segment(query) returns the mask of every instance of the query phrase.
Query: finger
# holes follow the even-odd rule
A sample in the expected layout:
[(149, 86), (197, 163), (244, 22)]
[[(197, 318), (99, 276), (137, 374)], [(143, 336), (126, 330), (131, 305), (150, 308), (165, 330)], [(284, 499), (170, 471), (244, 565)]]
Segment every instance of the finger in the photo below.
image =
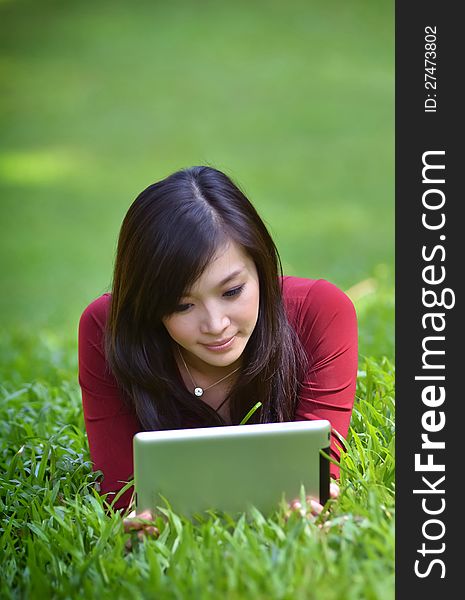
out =
[(125, 532), (127, 533), (133, 531), (139, 530), (145, 525), (139, 521), (134, 519), (129, 519), (131, 520), (127, 520), (123, 521), (123, 527)]
[(133, 531), (134, 530), (138, 530), (142, 528), (146, 525), (147, 521), (153, 522), (154, 518), (153, 514), (150, 510), (146, 510), (139, 514), (134, 517), (127, 518), (123, 520), (123, 527), (125, 532)]
[(291, 510), (300, 510), (302, 507), (301, 503), (299, 500), (295, 499), (289, 503), (289, 506)]
[(290, 510), (294, 512), (299, 512), (303, 516), (312, 515), (317, 516), (323, 511), (323, 506), (317, 501), (311, 497), (306, 497), (306, 509), (303, 507), (301, 501), (297, 499), (291, 502), (289, 505)]
[(149, 536), (158, 537), (159, 533), (159, 531), (156, 527), (152, 526), (147, 526), (137, 532), (137, 536), (140, 541)]
[(303, 518), (305, 515), (305, 511), (300, 500), (296, 499), (294, 499), (294, 500), (288, 503), (289, 510), (287, 512), (285, 516), (286, 520), (290, 518), (291, 514), (295, 513), (299, 513)]
[(148, 526), (144, 527), (143, 531), (144, 531), (146, 535), (156, 537), (160, 536), (159, 535), (159, 531), (157, 527), (148, 525), (150, 526)]
[(333, 482), (331, 482), (330, 485), (330, 497), (332, 498), (336, 498), (339, 496), (340, 490), (340, 489), (337, 483)]
[(307, 497), (307, 505), (310, 509), (311, 513), (315, 515), (319, 515), (322, 511), (323, 510), (323, 506), (317, 501), (313, 498), (311, 497)]
[(137, 528), (132, 526), (126, 533), (132, 533), (136, 534), (139, 539), (143, 539), (144, 535), (158, 537), (159, 535), (159, 531), (157, 527), (150, 525), (141, 525)]
[(148, 520), (153, 522), (154, 518), (152, 511), (148, 509), (147, 509), (142, 512), (136, 515), (136, 518)]
[(131, 520), (126, 521), (125, 519), (123, 522), (123, 528), (125, 533), (127, 533), (133, 530), (139, 529), (140, 528), (140, 524), (138, 524)]

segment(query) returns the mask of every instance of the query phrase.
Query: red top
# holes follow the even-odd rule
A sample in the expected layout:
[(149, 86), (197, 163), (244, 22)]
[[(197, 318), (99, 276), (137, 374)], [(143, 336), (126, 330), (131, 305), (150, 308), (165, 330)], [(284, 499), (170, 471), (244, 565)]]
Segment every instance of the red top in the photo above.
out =
[[(284, 301), (289, 321), (297, 333), (306, 351), (309, 361), (308, 372), (299, 398), (294, 421), (328, 419), (335, 430), (345, 438), (348, 431), (354, 399), (358, 360), (356, 314), (351, 300), (334, 285), (324, 280), (313, 280), (287, 276), (283, 278)], [(81, 387), (84, 416), (90, 451), (95, 470), (100, 470), (105, 474), (101, 487), (102, 493), (117, 492), (133, 475), (133, 456), (132, 441), (133, 435), (142, 429), (135, 412), (123, 402), (123, 394), (109, 370), (105, 357), (103, 345), (103, 333), (109, 309), (111, 294), (105, 293), (90, 304), (84, 311), (80, 319), (78, 340), (79, 356), (79, 383)], [(124, 494), (116, 504), (116, 508), (127, 508), (131, 498), (132, 488)], [(337, 438), (333, 432), (331, 443), (331, 455), (337, 459), (339, 454), (336, 444)], [(337, 466), (331, 464), (331, 475), (336, 478), (339, 474)]]

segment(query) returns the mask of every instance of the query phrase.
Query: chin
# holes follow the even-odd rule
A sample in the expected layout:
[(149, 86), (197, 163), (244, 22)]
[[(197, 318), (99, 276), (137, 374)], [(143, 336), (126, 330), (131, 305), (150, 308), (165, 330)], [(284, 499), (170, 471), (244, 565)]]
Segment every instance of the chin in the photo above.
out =
[(217, 356), (212, 356), (207, 354), (201, 357), (204, 361), (213, 366), (226, 367), (233, 364), (242, 356), (244, 348), (242, 348), (233, 352)]
[(223, 357), (204, 359), (206, 363), (207, 361), (210, 365), (215, 366), (222, 367), (226, 367), (233, 364), (240, 358), (241, 354), (236, 355), (236, 353), (232, 356), (227, 357), (225, 356)]

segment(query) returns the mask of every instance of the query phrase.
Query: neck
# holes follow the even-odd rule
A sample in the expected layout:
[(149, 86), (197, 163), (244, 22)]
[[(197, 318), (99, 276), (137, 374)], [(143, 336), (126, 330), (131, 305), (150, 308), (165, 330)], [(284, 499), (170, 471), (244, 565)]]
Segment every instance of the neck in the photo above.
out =
[[(219, 379), (212, 382), (208, 382), (208, 385), (201, 382), (197, 377), (195, 380), (181, 352), (180, 346), (178, 349), (177, 355), (179, 356), (183, 365), (182, 369), (178, 362), (178, 368), (185, 385), (196, 396), (211, 406), (217, 413), (229, 399), (229, 395), (228, 388), (232, 385), (231, 381), (227, 382), (226, 380), (232, 380), (234, 376), (239, 369), (239, 366), (230, 371)], [(212, 388), (217, 388), (213, 391), (213, 396), (209, 395), (210, 400), (205, 400), (204, 394)], [(221, 396), (223, 399), (217, 407), (218, 398), (221, 401)], [(187, 376), (191, 382), (186, 381)], [(191, 385), (194, 387), (189, 387)]]

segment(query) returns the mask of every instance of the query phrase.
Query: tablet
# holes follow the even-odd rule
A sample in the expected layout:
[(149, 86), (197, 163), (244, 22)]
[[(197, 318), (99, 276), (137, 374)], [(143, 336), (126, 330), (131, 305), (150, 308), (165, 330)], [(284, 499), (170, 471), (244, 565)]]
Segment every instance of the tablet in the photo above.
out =
[(133, 441), (134, 463), (134, 484), (136, 511), (166, 506), (163, 497), (168, 501), (174, 512), (190, 517), (209, 509), (233, 515), (248, 511), (252, 505), (266, 515), (277, 509), (281, 500), (290, 501), (299, 497), (302, 484), (307, 495), (312, 495), (324, 504), (329, 496), (329, 462), (320, 451), (329, 454), (330, 438), (330, 423), (326, 420), (304, 421), (141, 432), (134, 435)]

